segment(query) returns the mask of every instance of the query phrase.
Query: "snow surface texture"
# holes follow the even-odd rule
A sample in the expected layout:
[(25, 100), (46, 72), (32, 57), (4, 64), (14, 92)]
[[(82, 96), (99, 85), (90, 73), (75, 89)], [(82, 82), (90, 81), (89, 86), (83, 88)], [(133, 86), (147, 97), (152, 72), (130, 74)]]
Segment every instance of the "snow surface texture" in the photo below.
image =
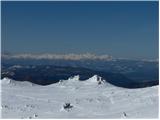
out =
[(2, 104), (1, 106), (2, 118), (158, 118), (158, 86), (151, 87), (138, 89), (129, 89), (121, 88), (117, 87), (105, 82), (101, 77), (96, 75), (91, 78), (85, 81), (79, 81), (79, 76), (75, 76), (66, 80), (62, 80), (58, 83), (46, 86), (42, 86), (33, 84), (29, 82), (23, 82), (15, 81), (5, 78), (0, 82), (2, 86)]

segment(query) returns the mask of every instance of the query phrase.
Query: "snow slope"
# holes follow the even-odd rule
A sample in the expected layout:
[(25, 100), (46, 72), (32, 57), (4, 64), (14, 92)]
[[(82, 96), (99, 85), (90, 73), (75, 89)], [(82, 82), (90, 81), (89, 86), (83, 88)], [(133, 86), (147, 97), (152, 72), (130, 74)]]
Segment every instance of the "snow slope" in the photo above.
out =
[[(66, 80), (62, 80), (58, 83), (46, 86), (41, 86), (37, 85), (27, 82), (21, 82), (10, 80), (9, 78), (5, 78), (0, 82), (2, 86), (2, 103), (1, 108), (2, 114), (2, 118), (158, 118), (158, 86), (151, 87), (138, 89), (128, 89), (116, 87), (106, 82), (100, 77), (96, 75), (91, 78), (85, 81), (80, 81), (79, 76), (75, 76)], [(72, 107), (64, 110), (65, 103), (70, 103)]]

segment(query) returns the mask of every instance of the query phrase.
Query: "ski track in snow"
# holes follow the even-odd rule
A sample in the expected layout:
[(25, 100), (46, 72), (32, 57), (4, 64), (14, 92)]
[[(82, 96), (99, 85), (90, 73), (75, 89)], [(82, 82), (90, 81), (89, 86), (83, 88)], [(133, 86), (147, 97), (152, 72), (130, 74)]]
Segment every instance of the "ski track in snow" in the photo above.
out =
[[(30, 118), (28, 119), (35, 118), (158, 118), (158, 86), (148, 87), (149, 88), (130, 89), (122, 88), (114, 86), (101, 80), (102, 84), (98, 85), (97, 79), (100, 79), (96, 75), (91, 78), (85, 81), (79, 81), (79, 77), (77, 76), (74, 77), (62, 82), (46, 86), (35, 85), (31, 83), (27, 82), (21, 82), (10, 80), (5, 78), (1, 81), (2, 89), (1, 93), (2, 95), (2, 103), (1, 108), (2, 114), (2, 118)], [(70, 103), (74, 106), (72, 108), (67, 110), (62, 107), (66, 103)]]

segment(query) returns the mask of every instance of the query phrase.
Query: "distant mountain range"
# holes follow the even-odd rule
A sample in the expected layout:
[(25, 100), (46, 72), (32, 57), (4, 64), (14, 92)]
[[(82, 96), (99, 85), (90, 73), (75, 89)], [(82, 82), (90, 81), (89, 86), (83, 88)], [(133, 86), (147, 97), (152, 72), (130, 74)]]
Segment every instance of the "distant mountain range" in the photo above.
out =
[(21, 66), (13, 65), (15, 66), (3, 66), (2, 71), (1, 78), (7, 77), (11, 78), (15, 80), (22, 81), (28, 81), (41, 85), (45, 85), (52, 84), (58, 82), (60, 81), (58, 80), (63, 80), (67, 79), (72, 76), (78, 75), (80, 76), (80, 80), (84, 80), (88, 79), (94, 75), (96, 74), (97, 75), (101, 76), (103, 79), (112, 84), (120, 87), (131, 88), (144, 87), (156, 85), (158, 84), (158, 80), (146, 81), (142, 80), (140, 81), (136, 81), (128, 78), (122, 74), (120, 73), (111, 73), (100, 71), (95, 71), (90, 69), (77, 67), (62, 67), (50, 65), (38, 65), (34, 66), (30, 65), (26, 66), (25, 65)]
[[(113, 84), (118, 86), (131, 88), (132, 87), (138, 87), (149, 86), (153, 85), (158, 84), (158, 72), (159, 70), (158, 65), (158, 61), (135, 60), (123, 59), (113, 59), (112, 57), (105, 55), (107, 56), (98, 56), (90, 54), (86, 54), (78, 55), (70, 54), (70, 56), (64, 55), (37, 55), (27, 54), (15, 55), (5, 54), (7, 55), (2, 55), (2, 78), (7, 77), (9, 77), (16, 80), (25, 81), (30, 81), (34, 83), (44, 85), (51, 84), (57, 82), (61, 79), (66, 79), (72, 76), (76, 75), (80, 75), (80, 79), (83, 80), (87, 79), (91, 77), (96, 74), (102, 77), (109, 82)], [(37, 59), (35, 58), (38, 57)]]
[(43, 54), (12, 54), (8, 53), (6, 54), (2, 54), (2, 57), (6, 59), (33, 59), (40, 60), (44, 59), (51, 60), (57, 60), (61, 59), (66, 60), (112, 60), (112, 56), (108, 55), (104, 54), (106, 55), (97, 55), (88, 53), (84, 54), (72, 54), (74, 53), (66, 54), (51, 54), (47, 53)]

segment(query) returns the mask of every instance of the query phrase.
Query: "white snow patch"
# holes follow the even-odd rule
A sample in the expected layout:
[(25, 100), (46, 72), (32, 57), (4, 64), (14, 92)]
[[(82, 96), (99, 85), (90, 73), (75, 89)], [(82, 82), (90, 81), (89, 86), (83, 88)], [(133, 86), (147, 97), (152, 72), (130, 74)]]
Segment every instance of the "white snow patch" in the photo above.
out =
[[(10, 79), (5, 78), (0, 82), (2, 86), (2, 103), (1, 108), (2, 114), (2, 118), (158, 118), (158, 86), (148, 87), (149, 88), (131, 89), (127, 89), (114, 86), (107, 83), (103, 81), (103, 79), (99, 76), (96, 75), (91, 78), (85, 81), (80, 81), (79, 76), (75, 76), (67, 80), (63, 80), (59, 83), (54, 84), (46, 86), (42, 86), (38, 85), (33, 86), (27, 85), (31, 82), (24, 82), (14, 81)], [(70, 109), (64, 110), (64, 103), (70, 103), (73, 107)], [(101, 80), (104, 84), (96, 84)], [(16, 85), (12, 85), (13, 82)], [(105, 85), (108, 84), (108, 86)]]

